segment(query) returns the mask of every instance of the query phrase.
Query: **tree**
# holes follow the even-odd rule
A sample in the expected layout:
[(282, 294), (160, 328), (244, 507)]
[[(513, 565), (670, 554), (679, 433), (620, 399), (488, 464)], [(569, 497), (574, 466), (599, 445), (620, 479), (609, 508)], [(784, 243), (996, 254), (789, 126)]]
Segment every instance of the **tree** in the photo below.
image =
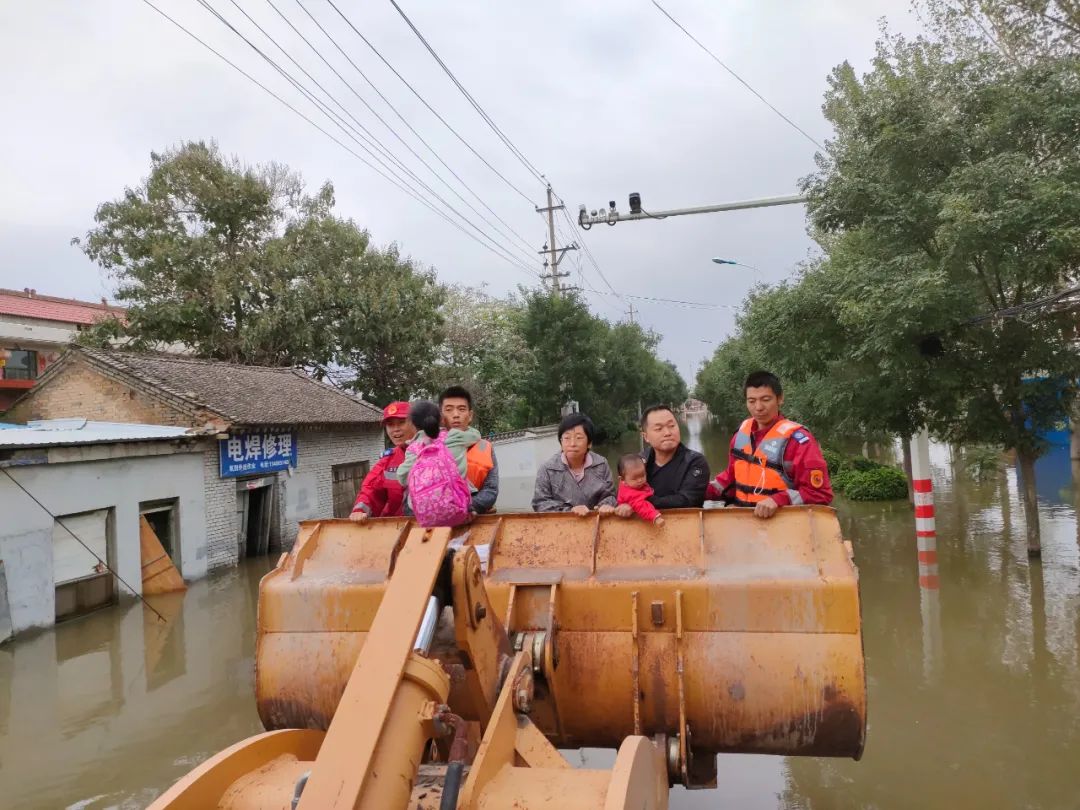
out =
[[(997, 443), (1017, 451), (1022, 474), (1031, 554), (1039, 553), (1038, 517), (1034, 494), (1034, 461), (1041, 449), (1038, 432), (1065, 416), (1080, 367), (1080, 358), (1057, 318), (978, 318), (987, 313), (1000, 312), (1076, 284), (1080, 262), (1080, 104), (1080, 75), (1076, 58), (1047, 56), (1018, 66), (991, 52), (970, 53), (958, 59), (941, 43), (883, 38), (871, 72), (859, 79), (847, 63), (834, 70), (823, 110), (837, 131), (815, 174), (804, 181), (813, 226), (834, 238), (829, 253), (843, 282), (837, 300), (853, 358), (877, 356), (913, 386), (912, 415), (948, 441)], [(909, 375), (919, 367), (911, 345), (932, 356), (922, 385)], [(874, 385), (864, 385), (859, 397), (866, 405)]]
[(659, 336), (642, 328), (639, 324), (626, 322), (610, 325), (599, 319), (602, 337), (597, 345), (599, 364), (599, 376), (594, 397), (589, 404), (589, 413), (609, 436), (615, 437), (638, 422), (639, 410), (654, 404), (665, 404), (676, 406), (684, 402), (688, 395), (686, 383), (671, 363), (660, 360), (656, 353), (659, 342)]
[(915, 4), (941, 42), (947, 43), (955, 54), (969, 54), (974, 51), (993, 50), (1015, 63), (1027, 63), (1047, 57), (1076, 56), (1080, 51), (1080, 6), (1073, 0), (924, 0)]
[(317, 376), (342, 382), (378, 402), (399, 395), (430, 361), (441, 340), (440, 304), (444, 295), (432, 272), (418, 269), (393, 246), (382, 250), (371, 245), (369, 234), (351, 221), (335, 216), (333, 186), (328, 182), (309, 197), (299, 176), (278, 164), (246, 168), (235, 158), (225, 158), (214, 144), (191, 142), (151, 158), (151, 173), (143, 183), (97, 209), (94, 228), (77, 244), (118, 282), (117, 299), (129, 307), (125, 323), (109, 322), (85, 335), (88, 342), (120, 340), (137, 349), (180, 343), (202, 356), (243, 363), (305, 367)]
[(523, 304), (515, 298), (496, 298), (479, 289), (456, 286), (449, 288), (440, 312), (444, 321), (445, 338), (428, 372), (426, 381), (417, 393), (433, 398), (448, 385), (464, 385), (473, 395), (478, 424), (488, 433), (512, 430), (524, 426), (522, 386), (533, 365), (532, 354), (522, 335)]
[(687, 391), (685, 383), (674, 368), (657, 357), (658, 337), (635, 324), (611, 325), (592, 314), (578, 295), (572, 291), (555, 298), (543, 291), (524, 292), (522, 337), (532, 353), (532, 366), (524, 381), (521, 398), (527, 422), (535, 425), (558, 420), (563, 403), (573, 399), (593, 419), (603, 438), (615, 438), (636, 421), (639, 406), (658, 402), (677, 403), (686, 399)]
[(910, 436), (918, 422), (912, 406), (927, 363), (918, 353), (915, 341), (894, 321), (876, 322), (868, 305), (877, 297), (918, 308), (921, 302), (908, 300), (883, 283), (876, 261), (859, 268), (841, 240), (827, 239), (833, 255), (804, 266), (795, 280), (755, 290), (744, 305), (735, 337), (724, 342), (698, 375), (697, 393), (727, 424), (740, 422), (746, 414), (741, 392), (746, 375), (759, 368), (775, 372), (785, 384), (785, 414), (806, 423), (824, 441), (861, 442), (876, 441), (888, 436)]
[(523, 292), (524, 303), (522, 337), (533, 355), (534, 363), (522, 386), (522, 395), (526, 420), (533, 425), (557, 422), (563, 403), (576, 398), (585, 412), (598, 399), (596, 395), (600, 356), (597, 350), (604, 332), (601, 322), (592, 314), (576, 293), (565, 293), (557, 298), (541, 290)]

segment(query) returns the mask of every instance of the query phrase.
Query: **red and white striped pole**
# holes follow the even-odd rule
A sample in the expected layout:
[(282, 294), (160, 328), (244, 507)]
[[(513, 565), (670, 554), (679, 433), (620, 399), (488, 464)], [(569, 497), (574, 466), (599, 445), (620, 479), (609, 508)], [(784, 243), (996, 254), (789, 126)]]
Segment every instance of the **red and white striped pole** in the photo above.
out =
[(935, 510), (929, 453), (929, 436), (924, 428), (911, 442), (912, 470), (915, 510), (922, 637), (924, 677), (929, 681), (936, 677), (942, 657), (943, 646), (941, 632)]
[(912, 469), (918, 555), (919, 583), (921, 588), (936, 590), (939, 586), (935, 515), (929, 452), (929, 439), (927, 430), (923, 429), (911, 441)]

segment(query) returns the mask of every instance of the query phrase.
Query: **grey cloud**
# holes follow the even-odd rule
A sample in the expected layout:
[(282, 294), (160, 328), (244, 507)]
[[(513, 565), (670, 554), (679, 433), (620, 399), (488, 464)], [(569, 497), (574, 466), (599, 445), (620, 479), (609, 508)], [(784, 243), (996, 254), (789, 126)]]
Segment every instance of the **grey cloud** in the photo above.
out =
[[(312, 186), (330, 178), (335, 184), (340, 212), (370, 229), (378, 242), (396, 241), (414, 258), (437, 267), (443, 280), (510, 290), (528, 280), (374, 174), (136, 1), (105, 0), (91, 4), (13, 3), (0, 8), (0, 70), (9, 80), (0, 91), (0, 147), (7, 158), (0, 169), (0, 285), (96, 298), (102, 294), (102, 275), (67, 242), (90, 226), (95, 205), (118, 196), (147, 172), (149, 153), (185, 139), (210, 137), (250, 162), (277, 160), (300, 170)], [(647, 2), (434, 3), (413, 0), (404, 6), (459, 77), (525, 154), (547, 175), (575, 215), (578, 202), (595, 208), (614, 198), (624, 210), (628, 191), (642, 192), (647, 207), (677, 207), (794, 192), (798, 178), (812, 170), (813, 148), (696, 48)], [(878, 18), (885, 13), (903, 30), (914, 28), (904, 0), (715, 3), (667, 0), (667, 8), (764, 94), (820, 141), (830, 134), (819, 110), (827, 72), (845, 58), (864, 68), (872, 54)], [(736, 304), (757, 278), (708, 262), (716, 254), (759, 267), (766, 282), (785, 278), (810, 249), (800, 206), (595, 228), (584, 236), (605, 272), (618, 289), (640, 295)], [(339, 4), (417, 89), (498, 168), (540, 204), (543, 189), (497, 142), (386, 3)], [(303, 0), (437, 151), (537, 249), (547, 237), (537, 213), (472, 157), (366, 49), (322, 0)], [(690, 381), (701, 361), (734, 325), (730, 310), (691, 310), (636, 301), (642, 322), (664, 335), (663, 350)], [(193, 2), (161, 2), (161, 6), (284, 95), (285, 84)], [(371, 117), (260, 0), (242, 0), (243, 5), (366, 123)], [(404, 130), (336, 52), (311, 31), (330, 61), (404, 134)], [(611, 297), (589, 296), (597, 312), (615, 319), (623, 305)], [(299, 28), (311, 30), (295, 3), (281, 2)], [(406, 153), (373, 119), (369, 126), (388, 147)], [(587, 283), (605, 289), (585, 261)], [(223, 13), (239, 19), (230, 3), (217, 2)]]

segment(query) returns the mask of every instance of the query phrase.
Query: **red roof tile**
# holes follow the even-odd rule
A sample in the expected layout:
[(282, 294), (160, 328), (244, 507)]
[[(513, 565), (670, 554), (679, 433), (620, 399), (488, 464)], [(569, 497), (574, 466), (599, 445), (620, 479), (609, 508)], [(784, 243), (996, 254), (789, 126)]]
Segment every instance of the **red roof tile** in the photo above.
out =
[(11, 290), (0, 289), (0, 315), (8, 315), (74, 324), (90, 325), (110, 315), (114, 315), (123, 318), (126, 308), (111, 305), (61, 298)]

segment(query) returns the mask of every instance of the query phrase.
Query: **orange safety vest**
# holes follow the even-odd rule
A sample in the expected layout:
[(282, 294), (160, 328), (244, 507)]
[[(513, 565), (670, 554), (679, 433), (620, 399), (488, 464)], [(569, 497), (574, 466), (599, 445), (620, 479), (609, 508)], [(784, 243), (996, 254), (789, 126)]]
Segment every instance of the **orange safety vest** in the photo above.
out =
[(753, 448), (752, 435), (755, 421), (752, 417), (742, 423), (737, 434), (731, 452), (734, 462), (735, 488), (735, 506), (753, 506), (768, 497), (786, 491), (792, 504), (802, 504), (802, 499), (795, 486), (792, 470), (784, 462), (784, 451), (793, 433), (803, 427), (799, 424), (783, 418), (779, 420)]
[(466, 477), (476, 490), (480, 489), (494, 466), (493, 451), (492, 445), (489, 441), (482, 439), (467, 450), (466, 457), (467, 466)]

